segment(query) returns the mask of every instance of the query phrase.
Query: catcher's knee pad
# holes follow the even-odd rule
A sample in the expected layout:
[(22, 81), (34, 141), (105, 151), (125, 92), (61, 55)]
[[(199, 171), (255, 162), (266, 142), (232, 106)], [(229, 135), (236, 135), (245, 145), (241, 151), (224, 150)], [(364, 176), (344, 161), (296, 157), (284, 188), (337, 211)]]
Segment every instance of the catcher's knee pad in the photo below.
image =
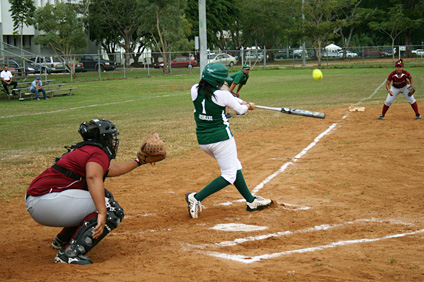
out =
[(112, 228), (108, 231), (110, 231), (118, 227), (119, 223), (123, 220), (124, 216), (124, 211), (122, 207), (114, 200), (113, 196), (109, 191), (105, 189), (105, 195), (107, 199), (106, 203), (107, 213), (106, 224), (106, 228)]

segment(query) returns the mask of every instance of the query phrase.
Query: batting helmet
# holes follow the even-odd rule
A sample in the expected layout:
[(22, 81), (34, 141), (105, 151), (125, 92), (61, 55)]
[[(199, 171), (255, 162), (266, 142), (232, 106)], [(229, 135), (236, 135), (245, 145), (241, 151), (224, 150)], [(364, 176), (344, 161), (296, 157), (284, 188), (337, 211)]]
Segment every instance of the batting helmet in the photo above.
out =
[(205, 67), (202, 73), (202, 79), (206, 81), (214, 87), (219, 88), (224, 84), (224, 80), (231, 83), (232, 82), (232, 78), (228, 76), (228, 70), (226, 66), (221, 63), (210, 63), (205, 66)]
[(89, 122), (83, 122), (80, 126), (78, 131), (82, 137), (84, 141), (89, 141), (101, 144), (106, 152), (110, 159), (114, 159), (118, 150), (119, 140), (117, 137), (119, 133), (116, 127), (113, 123), (108, 120), (102, 119), (94, 119)]

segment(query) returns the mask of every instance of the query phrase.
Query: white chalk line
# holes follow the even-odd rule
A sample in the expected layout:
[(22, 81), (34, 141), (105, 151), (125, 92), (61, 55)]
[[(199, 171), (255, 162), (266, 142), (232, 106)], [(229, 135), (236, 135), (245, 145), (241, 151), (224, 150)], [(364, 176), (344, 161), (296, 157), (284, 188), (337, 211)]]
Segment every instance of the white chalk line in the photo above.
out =
[[(255, 194), (264, 187), (264, 185), (271, 181), (272, 179), (278, 175), (286, 170), (288, 166), (293, 164), (298, 160), (301, 158), (311, 149), (325, 136), (329, 134), (336, 127), (339, 122), (335, 122), (337, 123), (334, 123), (327, 129), (315, 138), (313, 142), (311, 143), (297, 155), (290, 161), (287, 162), (280, 167), (281, 168), (269, 176), (255, 187), (252, 191), (252, 194)], [(383, 81), (383, 82), (380, 86), (376, 88), (372, 94), (368, 97), (362, 99), (352, 106), (356, 106), (360, 104), (366, 100), (371, 99), (386, 82), (387, 81)], [(342, 119), (346, 119), (349, 114), (349, 112), (342, 117)]]
[(312, 227), (299, 230), (291, 231), (283, 231), (267, 234), (255, 236), (251, 236), (240, 238), (235, 239), (230, 241), (225, 241), (218, 243), (211, 244), (189, 245), (194, 248), (198, 248), (203, 249), (206, 247), (211, 247), (215, 248), (233, 246), (244, 243), (249, 242), (256, 241), (265, 240), (272, 237), (276, 238), (279, 237), (312, 232), (323, 231), (355, 224), (360, 223), (385, 223), (405, 225), (409, 226), (413, 226), (413, 224), (397, 220), (389, 219), (380, 219), (371, 218), (367, 219), (359, 219), (338, 224), (324, 224)]
[(197, 251), (212, 256), (225, 259), (239, 262), (248, 264), (268, 259), (275, 258), (286, 255), (302, 253), (313, 252), (335, 247), (344, 246), (355, 244), (374, 242), (390, 239), (397, 238), (423, 233), (424, 229), (423, 229), (412, 232), (389, 235), (378, 238), (366, 238), (334, 242), (329, 244), (313, 247), (299, 249), (268, 254), (255, 256), (250, 256), (230, 254), (211, 251), (203, 252), (205, 251)]
[(97, 107), (127, 103), (151, 99), (161, 99), (167, 97), (177, 96), (181, 95), (185, 95), (187, 93), (177, 93), (175, 94), (170, 94), (158, 96), (151, 96), (143, 97), (138, 99), (134, 99), (122, 101), (113, 102), (98, 104), (87, 105), (76, 107), (61, 109), (50, 111), (34, 113), (30, 113), (26, 114), (24, 113), (15, 115), (1, 116), (0, 115), (0, 119), (9, 118), (21, 117), (26, 116), (31, 116), (42, 115), (53, 114), (61, 112), (71, 111), (75, 110), (88, 108)]

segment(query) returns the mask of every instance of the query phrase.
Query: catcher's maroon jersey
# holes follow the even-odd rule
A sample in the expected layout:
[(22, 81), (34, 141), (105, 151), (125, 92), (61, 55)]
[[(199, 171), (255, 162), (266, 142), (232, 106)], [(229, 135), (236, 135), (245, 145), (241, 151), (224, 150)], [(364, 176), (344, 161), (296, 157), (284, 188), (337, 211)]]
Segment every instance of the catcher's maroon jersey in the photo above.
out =
[[(106, 153), (100, 148), (96, 146), (86, 145), (67, 154), (57, 162), (58, 165), (68, 170), (69, 170), (85, 179), (86, 175), (85, 167), (88, 162), (94, 162), (100, 164), (103, 168), (105, 174), (110, 166), (110, 161)], [(60, 192), (69, 189), (80, 189), (85, 190), (85, 182), (75, 180), (66, 176), (60, 172), (53, 168), (49, 168), (33, 180), (28, 189), (27, 194), (33, 196), (38, 196), (52, 192)]]
[(394, 71), (389, 74), (388, 81), (392, 81), (392, 86), (397, 88), (401, 88), (406, 86), (409, 82), (411, 78), (411, 77), (410, 73), (404, 70), (403, 70), (401, 75), (396, 74), (396, 71)]

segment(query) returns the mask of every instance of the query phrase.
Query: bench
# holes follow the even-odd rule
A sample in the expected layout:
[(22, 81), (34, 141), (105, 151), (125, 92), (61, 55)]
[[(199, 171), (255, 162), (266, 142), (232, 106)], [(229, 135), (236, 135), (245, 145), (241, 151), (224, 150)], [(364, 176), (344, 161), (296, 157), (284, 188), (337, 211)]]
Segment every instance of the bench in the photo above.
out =
[[(67, 95), (71, 96), (72, 94), (72, 90), (76, 89), (74, 88), (62, 88), (61, 86), (65, 84), (58, 84), (56, 85), (49, 85), (43, 86), (46, 92), (47, 97), (51, 98), (55, 96), (62, 96)], [(24, 92), (19, 95), (19, 100), (32, 99), (36, 98), (35, 97), (35, 93), (31, 92), (29, 88)], [(55, 86), (55, 88), (47, 87), (48, 86)], [(42, 93), (39, 92), (39, 96), (42, 96)]]

